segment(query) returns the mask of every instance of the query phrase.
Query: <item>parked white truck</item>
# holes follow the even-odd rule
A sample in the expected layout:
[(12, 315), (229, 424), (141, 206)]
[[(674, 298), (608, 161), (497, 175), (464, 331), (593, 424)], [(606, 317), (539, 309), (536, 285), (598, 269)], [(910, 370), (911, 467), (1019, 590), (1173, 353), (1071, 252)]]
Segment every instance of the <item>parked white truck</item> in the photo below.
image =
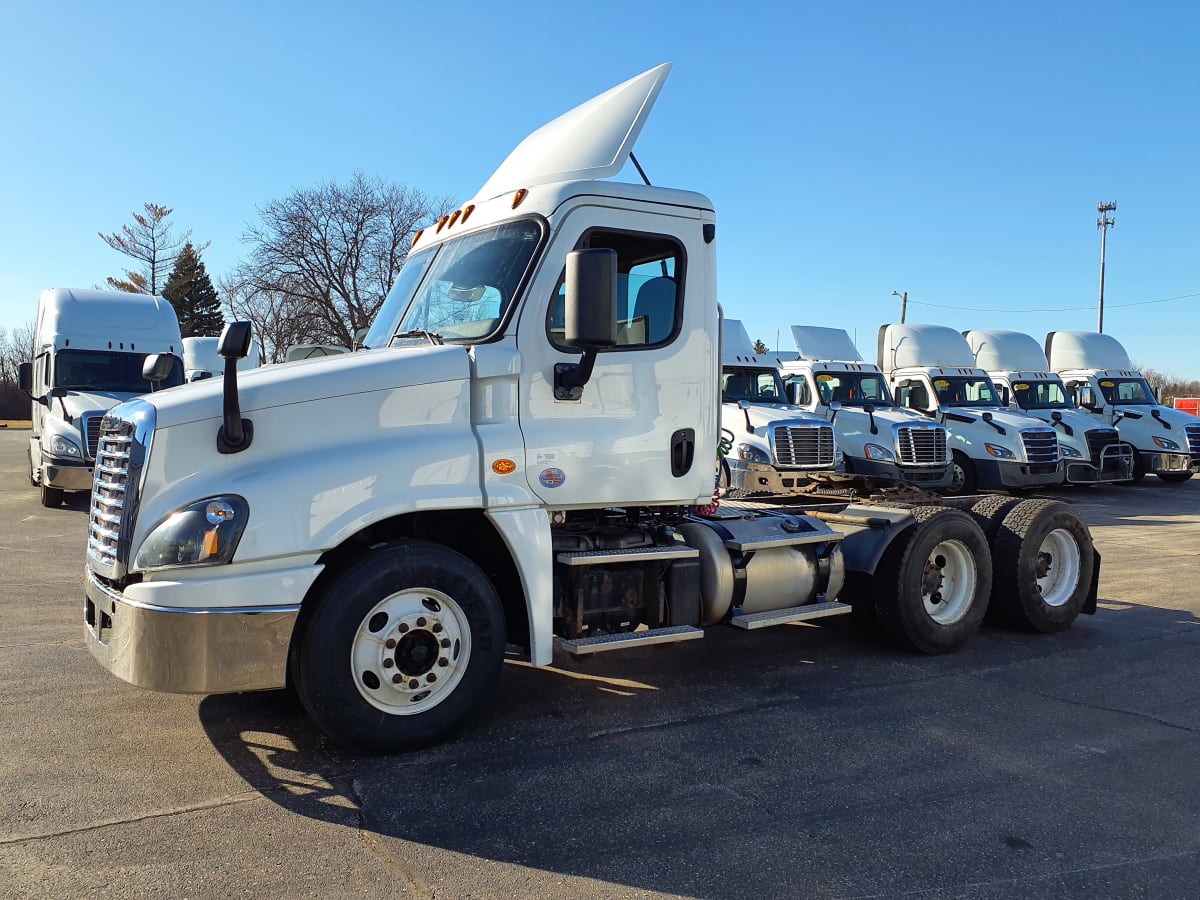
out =
[(804, 409), (831, 422), (837, 442), (845, 458), (845, 472), (864, 480), (870, 487), (904, 485), (934, 490), (952, 486), (953, 474), (946, 428), (917, 412), (896, 406), (884, 375), (876, 365), (864, 362), (848, 333), (841, 329), (812, 326), (791, 326), (791, 331), (797, 350), (796, 359), (779, 361), (789, 400)]
[(721, 464), (719, 483), (723, 492), (738, 492), (784, 494), (794, 493), (812, 483), (813, 479), (843, 471), (844, 466), (833, 428), (827, 421), (797, 407), (788, 400), (778, 367), (780, 361), (769, 354), (757, 354), (741, 321), (724, 318), (722, 337), (722, 386), (721, 427), (731, 445)]
[[(90, 491), (101, 421), (106, 411), (116, 404), (152, 389), (142, 372), (144, 359), (151, 354), (181, 354), (182, 344), (177, 318), (172, 305), (161, 297), (128, 293), (70, 289), (47, 289), (40, 294), (35, 324), (33, 360), (20, 365), (20, 388), (32, 397), (32, 427), (28, 450), (30, 482), (40, 489), (42, 504), (52, 508), (61, 504), (66, 492)], [(166, 387), (183, 383), (182, 362), (177, 360), (160, 386)]]
[(963, 334), (943, 326), (923, 324), (889, 324), (881, 327), (878, 334), (878, 364), (889, 380), (897, 404), (936, 419), (946, 426), (952, 450), (952, 492), (971, 493), (977, 489), (1015, 489), (1054, 485), (1062, 482), (1061, 456), (1056, 431), (1039, 420), (1004, 408), (987, 373), (975, 365), (974, 355)]
[(1131, 480), (1133, 468), (1133, 455), (1128, 445), (1122, 443), (1116, 430), (1073, 405), (1060, 377), (1050, 370), (1041, 345), (1031, 336), (1020, 332), (997, 330), (970, 330), (963, 333), (975, 357), (976, 366), (986, 371), (999, 391), (1001, 404), (1018, 412), (1044, 421), (1056, 429), (1063, 459), (1065, 482), (1075, 484), (1119, 483)]
[[(219, 338), (215, 336), (190, 336), (182, 339), (185, 380), (187, 383), (223, 375), (225, 362), (218, 354), (218, 346)], [(237, 361), (238, 370), (245, 370), (262, 365), (262, 352), (258, 340), (253, 338), (247, 357)]]
[(1156, 474), (1163, 482), (1178, 483), (1190, 479), (1200, 468), (1200, 423), (1185, 413), (1162, 405), (1140, 372), (1134, 370), (1124, 347), (1110, 335), (1096, 332), (1060, 331), (1046, 334), (1045, 354), (1050, 366), (1062, 379), (1075, 404), (1116, 429), (1122, 441), (1133, 449), (1132, 481), (1139, 482), (1148, 474)]
[[(603, 180), (620, 172), (668, 73), (666, 64), (623, 83), (537, 130), (515, 149), (469, 203), (420, 233), (361, 350), (313, 364), (265, 367), (142, 397), (114, 409), (104, 421), (87, 546), (85, 633), (91, 653), (121, 679), (160, 690), (212, 693), (292, 686), (311, 717), (333, 740), (357, 748), (388, 752), (433, 741), (466, 719), (499, 678), (506, 649), (545, 667), (556, 650), (579, 654), (702, 638), (710, 626), (758, 627), (848, 612), (842, 597), (904, 645), (928, 653), (952, 651), (973, 635), (990, 600), (1034, 629), (1055, 631), (1095, 608), (1097, 560), (1085, 523), (1063, 503), (1026, 500), (1006, 511), (993, 554), (988, 538), (1000, 525), (998, 512), (843, 504), (822, 515), (721, 506), (708, 512), (716, 471), (722, 384), (714, 209), (702, 194)], [(248, 350), (249, 325), (234, 322), (222, 337), (223, 356), (236, 359)]]

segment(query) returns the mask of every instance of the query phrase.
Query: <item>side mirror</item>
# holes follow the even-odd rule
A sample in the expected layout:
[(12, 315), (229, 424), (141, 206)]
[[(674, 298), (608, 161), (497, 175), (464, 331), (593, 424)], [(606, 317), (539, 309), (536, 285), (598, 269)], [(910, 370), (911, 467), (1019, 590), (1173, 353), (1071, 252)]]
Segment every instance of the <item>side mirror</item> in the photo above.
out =
[(18, 389), (32, 397), (33, 385), (33, 366), (32, 362), (20, 362), (18, 369)]
[(355, 330), (353, 337), (352, 350), (355, 350), (362, 346), (365, 339), (370, 330), (370, 326), (365, 326)]
[(225, 326), (218, 343), (218, 354), (226, 360), (223, 383), (223, 423), (217, 434), (217, 450), (223, 454), (237, 453), (248, 448), (253, 438), (253, 426), (251, 421), (241, 417), (238, 393), (236, 360), (247, 357), (251, 346), (251, 322), (232, 322)]
[(556, 363), (554, 369), (554, 395), (556, 400), (581, 400), (583, 388), (590, 380), (598, 351), (617, 344), (617, 253), (610, 249), (572, 250), (567, 256), (565, 274), (564, 344), (583, 352), (579, 363)]
[(842, 405), (839, 401), (831, 401), (826, 404), (833, 412), (841, 411)]
[(799, 384), (795, 381), (788, 381), (785, 385), (786, 398), (791, 405), (799, 405)]
[[(251, 322), (232, 322), (225, 327), (219, 339), (218, 346), (218, 355), (227, 360), (231, 359), (236, 360), (244, 358), (248, 355), (252, 341)], [(230, 367), (226, 366), (227, 372)]]
[(1011, 396), (1009, 388), (1006, 386), (1001, 388), (1000, 392), (1001, 394), (1001, 405), (1007, 408), (1010, 404)]
[(148, 354), (143, 362), (142, 377), (153, 385), (156, 386), (170, 375), (176, 358), (170, 353)]

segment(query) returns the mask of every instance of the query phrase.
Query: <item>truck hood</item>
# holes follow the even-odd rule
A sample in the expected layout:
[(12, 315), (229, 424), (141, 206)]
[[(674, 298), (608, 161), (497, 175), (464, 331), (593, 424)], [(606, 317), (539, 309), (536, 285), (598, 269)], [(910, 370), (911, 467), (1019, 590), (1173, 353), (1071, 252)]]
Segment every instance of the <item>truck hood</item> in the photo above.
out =
[[(467, 379), (471, 373), (467, 347), (450, 345), (385, 349), (269, 366), (238, 373), (239, 399), (243, 416), (252, 419), (255, 411), (293, 404), (405, 387)], [(144, 396), (157, 410), (157, 428), (222, 417), (223, 378), (217, 377)]]
[[(877, 426), (889, 427), (894, 424), (910, 425), (917, 424), (938, 424), (936, 420), (909, 409), (898, 407), (876, 407), (872, 415)], [(862, 406), (843, 406), (837, 414), (834, 425), (841, 425), (849, 423), (861, 424), (865, 427), (869, 427), (870, 418)]]
[(134, 398), (137, 394), (123, 392), (119, 393), (72, 391), (61, 398), (61, 405), (58, 398), (53, 398), (48, 413), (52, 415), (62, 415), (64, 407), (71, 420), (78, 420), (79, 416), (86, 412), (105, 411), (122, 402)]
[[(1200, 425), (1200, 419), (1188, 413), (1161, 405), (1151, 405), (1121, 404), (1115, 404), (1115, 410), (1125, 415), (1118, 423), (1119, 426), (1134, 422), (1150, 430), (1150, 433), (1164, 436), (1185, 435), (1183, 444), (1186, 448), (1186, 425)], [(1136, 420), (1129, 418), (1129, 413), (1140, 414), (1141, 418)], [(1164, 422), (1172, 427), (1169, 431), (1158, 422)], [(1156, 410), (1158, 415), (1153, 415)]]
[(1054, 426), (1051, 414), (1055, 412), (1061, 413), (1062, 423), (1070, 427), (1074, 431), (1074, 436), (1068, 436), (1064, 429), (1060, 426), (1055, 429), (1059, 434), (1060, 441), (1078, 443), (1086, 446), (1086, 440), (1084, 436), (1087, 431), (1100, 428), (1111, 429), (1111, 425), (1103, 418), (1077, 409), (1068, 409), (1052, 410), (1030, 410), (1025, 414), (1042, 421), (1049, 425)]
[(753, 404), (744, 412), (734, 403), (723, 403), (721, 408), (722, 424), (729, 428), (731, 422), (735, 424), (734, 433), (741, 433), (745, 425), (747, 412), (752, 427), (756, 429), (763, 428), (785, 421), (797, 425), (828, 425), (827, 421), (800, 408), (786, 404)]
[[(1033, 420), (1028, 416), (1011, 412), (1000, 408), (958, 407), (942, 407), (941, 412), (964, 417), (985, 425), (981, 416), (981, 412), (991, 412), (993, 423), (1011, 431), (1018, 431), (1023, 428), (1042, 426), (1049, 427), (1049, 423), (1038, 420)], [(944, 423), (952, 430), (958, 423), (953, 418)], [(937, 421), (941, 420), (940, 414)]]

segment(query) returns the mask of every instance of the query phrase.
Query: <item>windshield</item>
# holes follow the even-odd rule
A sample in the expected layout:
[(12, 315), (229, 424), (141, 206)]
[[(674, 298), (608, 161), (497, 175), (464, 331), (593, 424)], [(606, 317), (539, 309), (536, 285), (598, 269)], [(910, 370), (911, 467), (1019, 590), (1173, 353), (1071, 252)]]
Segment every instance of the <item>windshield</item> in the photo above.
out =
[(1039, 409), (1063, 409), (1072, 408), (1072, 404), (1068, 401), (1061, 382), (1055, 381), (1019, 381), (1012, 384), (1012, 394), (1018, 406), (1022, 409), (1032, 410)]
[(817, 388), (823, 403), (837, 402), (844, 406), (862, 406), (869, 403), (878, 406), (890, 406), (894, 405), (882, 376), (878, 373), (866, 372), (819, 372), (814, 375)]
[(444, 243), (409, 258), (376, 317), (363, 343), (370, 350), (389, 346), (396, 335), (425, 331), (446, 341), (472, 342), (492, 336), (503, 320), (530, 265), (542, 234), (542, 226), (537, 220), (525, 219), (478, 231)]
[[(61, 350), (55, 355), (53, 387), (73, 391), (103, 393), (146, 393), (152, 390), (152, 384), (142, 377), (142, 366), (148, 354), (112, 351)], [(170, 375), (153, 389), (162, 389), (184, 384), (183, 361), (175, 356)]]
[(723, 402), (735, 403), (744, 400), (754, 403), (787, 403), (781, 379), (777, 370), (767, 369), (725, 368), (722, 375)]
[(980, 376), (954, 377), (938, 376), (932, 380), (938, 396), (939, 402), (943, 406), (966, 407), (996, 407), (1000, 405), (994, 387), (988, 378)]
[(1106, 404), (1139, 405), (1157, 405), (1153, 392), (1143, 378), (1105, 378), (1098, 381)]

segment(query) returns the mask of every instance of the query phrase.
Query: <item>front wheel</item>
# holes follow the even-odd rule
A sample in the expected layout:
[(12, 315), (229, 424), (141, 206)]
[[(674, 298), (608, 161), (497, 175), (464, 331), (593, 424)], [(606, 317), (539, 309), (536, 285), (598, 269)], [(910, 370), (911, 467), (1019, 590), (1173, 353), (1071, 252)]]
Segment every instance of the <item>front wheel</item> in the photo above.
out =
[(41, 504), (47, 508), (56, 508), (62, 505), (65, 496), (63, 490), (51, 487), (42, 482), (40, 485), (40, 494)]
[(1141, 453), (1134, 449), (1133, 452), (1133, 463), (1130, 481), (1129, 483), (1138, 484), (1142, 482), (1147, 474), (1145, 468)]
[(444, 736), (468, 719), (498, 680), (506, 641), (503, 607), (494, 586), (471, 560), (451, 549), (421, 540), (382, 547), (346, 567), (312, 600), (316, 607), (305, 621), (292, 661), (293, 682), (306, 711), (324, 733), (346, 748), (386, 753), (423, 746)]
[(1164, 482), (1173, 483), (1180, 483), (1189, 480), (1193, 474), (1192, 472), (1166, 472), (1158, 474), (1158, 478)]
[(952, 477), (950, 485), (944, 489), (945, 493), (951, 495), (964, 495), (975, 494), (977, 487), (977, 479), (973, 462), (964, 452), (954, 450), (951, 468)]

